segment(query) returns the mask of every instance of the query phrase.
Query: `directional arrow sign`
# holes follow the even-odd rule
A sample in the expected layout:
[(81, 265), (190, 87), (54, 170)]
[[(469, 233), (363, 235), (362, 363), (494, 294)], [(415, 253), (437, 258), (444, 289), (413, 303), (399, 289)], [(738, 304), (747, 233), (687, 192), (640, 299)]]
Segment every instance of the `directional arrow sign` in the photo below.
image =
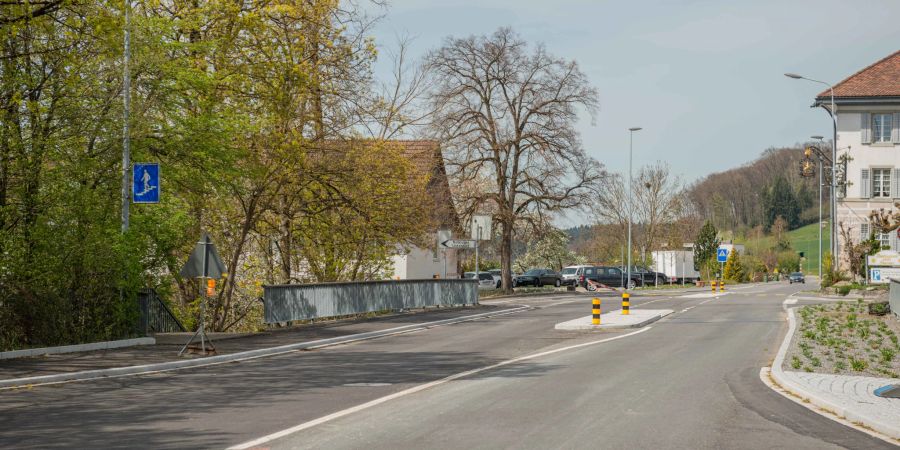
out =
[(441, 245), (446, 248), (462, 249), (466, 249), (475, 248), (475, 240), (459, 239), (450, 239), (442, 242)]

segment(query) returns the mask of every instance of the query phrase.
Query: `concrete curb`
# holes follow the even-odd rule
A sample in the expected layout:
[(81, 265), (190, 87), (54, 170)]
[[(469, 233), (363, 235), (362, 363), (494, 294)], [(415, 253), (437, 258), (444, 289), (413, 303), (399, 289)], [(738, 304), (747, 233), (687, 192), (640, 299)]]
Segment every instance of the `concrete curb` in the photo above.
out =
[(900, 425), (887, 424), (863, 415), (856, 413), (829, 401), (808, 390), (803, 386), (796, 383), (785, 375), (783, 368), (783, 363), (797, 327), (797, 322), (793, 308), (787, 308), (789, 327), (787, 334), (779, 349), (770, 371), (771, 377), (786, 391), (803, 399), (804, 401), (808, 401), (814, 405), (848, 421), (860, 424), (894, 439), (900, 439)]
[(398, 334), (411, 332), (438, 326), (448, 325), (495, 316), (506, 315), (531, 309), (531, 306), (523, 305), (518, 307), (499, 311), (469, 315), (462, 317), (402, 326), (388, 329), (332, 338), (322, 339), (236, 353), (203, 358), (105, 369), (101, 369), (50, 375), (0, 380), (0, 390), (91, 379), (135, 375), (156, 372), (160, 372), (240, 361), (281, 354), (299, 350), (319, 348), (347, 343), (368, 340)]
[(101, 350), (143, 345), (154, 345), (157, 341), (152, 337), (139, 338), (81, 344), (53, 347), (39, 348), (0, 352), (0, 360), (46, 355), (49, 354), (58, 354), (79, 352)]

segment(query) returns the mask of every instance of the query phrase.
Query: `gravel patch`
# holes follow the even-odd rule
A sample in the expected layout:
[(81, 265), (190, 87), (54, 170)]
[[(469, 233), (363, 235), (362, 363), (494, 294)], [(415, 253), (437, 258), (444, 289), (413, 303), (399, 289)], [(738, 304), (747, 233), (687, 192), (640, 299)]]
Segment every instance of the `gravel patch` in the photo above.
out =
[(893, 315), (877, 316), (868, 314), (868, 303), (861, 300), (804, 306), (797, 310), (798, 326), (784, 361), (783, 370), (861, 376), (900, 378), (900, 323)]

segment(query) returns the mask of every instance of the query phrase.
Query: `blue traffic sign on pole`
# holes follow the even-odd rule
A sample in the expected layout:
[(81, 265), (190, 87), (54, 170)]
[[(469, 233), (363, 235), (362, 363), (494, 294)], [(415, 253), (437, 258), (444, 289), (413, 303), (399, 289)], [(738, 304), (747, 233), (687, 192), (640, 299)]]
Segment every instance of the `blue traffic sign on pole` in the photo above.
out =
[(158, 163), (135, 163), (133, 166), (132, 189), (132, 199), (134, 203), (158, 203), (160, 198), (160, 169)]
[(718, 262), (722, 263), (727, 262), (728, 254), (728, 249), (726, 248), (719, 248), (717, 251), (717, 262)]

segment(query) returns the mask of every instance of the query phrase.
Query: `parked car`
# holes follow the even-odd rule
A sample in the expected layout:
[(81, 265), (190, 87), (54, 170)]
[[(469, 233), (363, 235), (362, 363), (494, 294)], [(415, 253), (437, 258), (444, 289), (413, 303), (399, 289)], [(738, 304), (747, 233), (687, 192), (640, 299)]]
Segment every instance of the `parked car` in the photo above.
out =
[(568, 266), (563, 268), (561, 272), (562, 284), (565, 285), (578, 285), (581, 277), (584, 273), (584, 269), (593, 266), (585, 265), (577, 265), (573, 266)]
[(589, 280), (611, 287), (623, 287), (623, 283), (630, 289), (635, 287), (641, 285), (641, 276), (632, 272), (630, 282), (625, 282), (625, 274), (619, 267), (601, 266), (591, 266), (583, 269), (583, 275), (579, 277), (578, 284), (591, 291), (592, 286), (586, 281)]
[(797, 283), (801, 283), (805, 284), (805, 278), (803, 273), (799, 272), (794, 272), (789, 275), (789, 283), (792, 284), (796, 282)]
[(502, 273), (501, 269), (492, 269), (488, 271), (493, 277), (496, 283), (496, 288), (501, 288), (502, 284)]
[(533, 268), (535, 269), (530, 269), (523, 274), (514, 278), (513, 283), (514, 287), (533, 286), (539, 287), (547, 285), (552, 285), (558, 288), (562, 283), (562, 277), (557, 273), (549, 269), (543, 269)]
[[(492, 289), (496, 288), (494, 277), (488, 272), (478, 272), (478, 279), (479, 289)], [(471, 279), (475, 278), (475, 272), (464, 272), (464, 279)]]
[(633, 266), (631, 271), (632, 275), (636, 274), (639, 275), (640, 281), (640, 285), (654, 285), (667, 283), (667, 277), (664, 273), (653, 271), (645, 267)]

